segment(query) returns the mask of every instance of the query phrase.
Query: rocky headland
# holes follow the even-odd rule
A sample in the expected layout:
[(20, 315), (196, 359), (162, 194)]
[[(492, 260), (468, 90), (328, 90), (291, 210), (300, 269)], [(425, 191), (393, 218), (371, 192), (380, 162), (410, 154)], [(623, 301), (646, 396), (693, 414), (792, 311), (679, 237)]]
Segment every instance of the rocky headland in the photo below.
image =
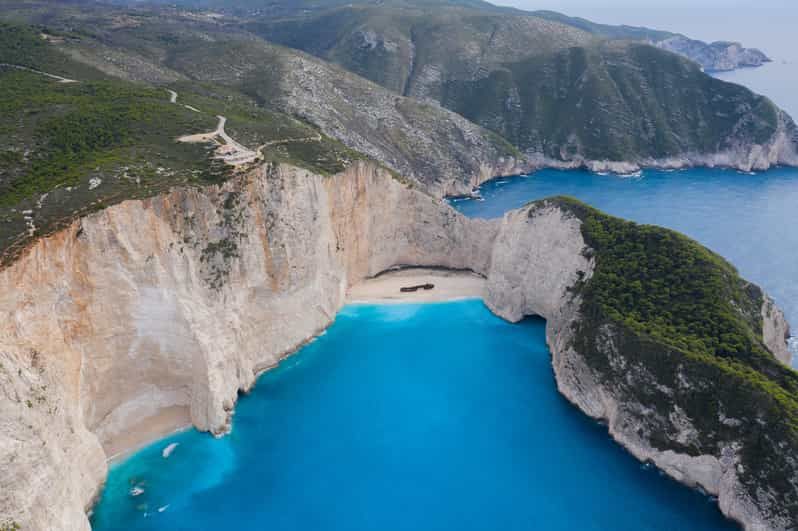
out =
[[(4, 396), (0, 409), (0, 521), (18, 522), (25, 529), (88, 530), (86, 513), (104, 483), (107, 453), (126, 435), (166, 412), (181, 412), (197, 428), (222, 437), (229, 429), (238, 394), (253, 387), (256, 377), (330, 324), (352, 286), (398, 266), (422, 266), (469, 271), (486, 279), (485, 304), (511, 322), (532, 314), (544, 316), (559, 390), (588, 415), (606, 420), (613, 436), (639, 458), (652, 461), (674, 478), (717, 495), (722, 511), (751, 529), (788, 529), (795, 516), (796, 470), (793, 396), (796, 374), (784, 366), (787, 328), (780, 311), (758, 288), (741, 280), (733, 269), (693, 242), (656, 228), (651, 256), (677, 251), (700, 261), (706, 277), (733, 300), (714, 301), (726, 320), (719, 323), (729, 345), (704, 345), (704, 337), (651, 330), (636, 308), (601, 306), (615, 295), (605, 281), (616, 258), (611, 250), (639, 237), (638, 229), (569, 200), (540, 201), (492, 222), (465, 218), (439, 200), (398, 181), (389, 171), (362, 161), (336, 176), (325, 177), (287, 165), (264, 164), (220, 185), (177, 189), (148, 199), (126, 201), (79, 219), (63, 230), (38, 241), (0, 273), (0, 379)], [(609, 242), (605, 234), (623, 234), (623, 241)]]
[(706, 71), (728, 71), (748, 67), (757, 67), (771, 61), (762, 51), (754, 48), (746, 48), (737, 42), (719, 41), (708, 43), (702, 41), (691, 39), (681, 35), (676, 35), (659, 41), (655, 45), (660, 48), (682, 55), (696, 62)]

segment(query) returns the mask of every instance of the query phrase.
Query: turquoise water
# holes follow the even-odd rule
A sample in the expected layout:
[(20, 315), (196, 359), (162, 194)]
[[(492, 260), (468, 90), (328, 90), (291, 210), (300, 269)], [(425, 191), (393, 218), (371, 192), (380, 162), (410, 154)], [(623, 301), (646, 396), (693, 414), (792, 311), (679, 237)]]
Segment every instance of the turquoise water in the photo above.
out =
[(693, 169), (675, 172), (645, 170), (636, 178), (594, 174), (584, 171), (543, 170), (530, 175), (490, 181), (479, 189), (484, 200), (461, 200), (452, 202), (453, 206), (468, 216), (494, 218), (531, 200), (561, 194), (573, 196), (611, 214), (640, 222), (661, 225), (687, 234), (730, 260), (744, 277), (759, 284), (773, 297), (784, 311), (794, 330), (798, 330), (798, 169), (779, 168), (751, 175), (731, 170), (713, 169)]
[[(609, 439), (605, 428), (583, 416), (557, 393), (544, 340), (544, 321), (535, 318), (513, 326), (492, 315), (479, 300), (424, 305), (355, 305), (345, 307), (326, 333), (259, 379), (253, 392), (238, 402), (232, 434), (219, 440), (191, 430), (158, 442), (112, 468), (104, 495), (93, 517), (94, 530), (346, 530), (425, 530), (698, 530), (733, 529), (709, 498), (673, 482), (637, 462)], [(167, 460), (160, 453), (170, 443), (179, 443)], [(138, 497), (129, 493), (135, 486), (144, 490)]]

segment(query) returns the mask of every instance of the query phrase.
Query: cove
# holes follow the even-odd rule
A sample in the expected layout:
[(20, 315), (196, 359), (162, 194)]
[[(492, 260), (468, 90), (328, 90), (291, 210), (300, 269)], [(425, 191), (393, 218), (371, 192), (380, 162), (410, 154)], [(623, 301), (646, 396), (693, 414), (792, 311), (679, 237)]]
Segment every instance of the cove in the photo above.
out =
[[(726, 258), (738, 269), (742, 276), (764, 288), (783, 310), (794, 331), (798, 330), (798, 168), (778, 168), (754, 174), (744, 174), (734, 170), (695, 168), (679, 171), (644, 170), (634, 177), (597, 174), (585, 171), (543, 170), (527, 175), (492, 180), (480, 186), (480, 200), (467, 199), (449, 201), (455, 208), (471, 217), (496, 218), (533, 200), (555, 195), (572, 196), (610, 214), (643, 223), (654, 224), (674, 229), (690, 236)], [(794, 363), (798, 363), (798, 344), (793, 340)]]
[[(710, 498), (661, 476), (657, 471), (636, 461), (609, 438), (606, 428), (585, 417), (557, 393), (545, 339), (545, 321), (535, 318), (512, 325), (491, 314), (479, 299), (443, 303), (346, 306), (325, 333), (261, 377), (253, 391), (238, 402), (232, 434), (218, 440), (192, 429), (152, 444), (112, 467), (104, 492), (91, 520), (94, 530), (207, 530), (230, 529), (295, 530), (577, 530), (697, 530), (734, 529)], [(176, 442), (173, 452), (165, 459), (162, 450)]]

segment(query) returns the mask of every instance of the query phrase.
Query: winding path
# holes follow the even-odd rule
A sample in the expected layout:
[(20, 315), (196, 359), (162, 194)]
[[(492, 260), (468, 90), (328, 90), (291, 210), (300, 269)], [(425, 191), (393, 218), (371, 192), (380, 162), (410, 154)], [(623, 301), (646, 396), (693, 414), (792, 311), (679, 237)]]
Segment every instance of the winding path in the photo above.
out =
[[(177, 103), (178, 93), (171, 89), (166, 89), (170, 96), (169, 102), (175, 104)], [(180, 104), (185, 108), (194, 112), (201, 113), (202, 111), (192, 106), (185, 104)]]
[(0, 63), (0, 67), (4, 67), (17, 69), (26, 71), (45, 76), (56, 80), (60, 83), (77, 83), (78, 81), (53, 74), (37, 70), (24, 66), (6, 63)]

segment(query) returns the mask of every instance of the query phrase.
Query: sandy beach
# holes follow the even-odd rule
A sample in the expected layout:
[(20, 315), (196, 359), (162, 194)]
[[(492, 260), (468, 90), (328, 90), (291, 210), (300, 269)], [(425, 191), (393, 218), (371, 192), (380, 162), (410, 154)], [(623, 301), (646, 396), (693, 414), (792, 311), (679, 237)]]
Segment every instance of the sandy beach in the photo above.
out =
[(114, 438), (103, 445), (108, 461), (112, 462), (120, 460), (136, 450), (168, 435), (191, 427), (191, 421), (188, 407), (180, 406), (175, 406), (164, 408), (155, 415), (143, 419), (124, 434)]
[[(431, 302), (472, 298), (482, 298), (485, 286), (485, 279), (471, 272), (416, 268), (409, 268), (384, 273), (375, 278), (369, 279), (351, 287), (348, 292), (347, 303), (389, 303), (412, 302)], [(427, 283), (433, 284), (435, 288), (428, 290), (421, 289), (415, 292), (404, 293), (399, 290), (403, 287), (423, 284)]]

